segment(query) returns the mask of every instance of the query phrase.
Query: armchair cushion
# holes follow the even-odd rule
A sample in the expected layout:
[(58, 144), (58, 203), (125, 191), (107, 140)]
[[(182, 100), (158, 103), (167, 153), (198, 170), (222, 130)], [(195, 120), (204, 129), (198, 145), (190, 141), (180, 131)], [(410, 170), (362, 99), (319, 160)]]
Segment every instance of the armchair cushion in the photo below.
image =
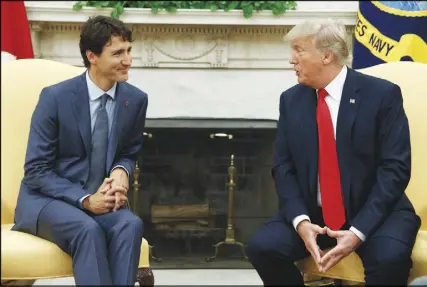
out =
[(71, 257), (54, 244), (48, 241), (26, 233), (14, 231), (11, 230), (13, 224), (3, 224), (1, 227), (1, 238), (2, 242), (1, 249), (1, 261), (2, 279), (8, 280), (11, 279), (33, 279), (44, 278), (67, 277), (72, 276), (72, 268)]
[[(48, 241), (26, 233), (14, 231), (11, 230), (13, 224), (3, 224), (1, 227), (1, 260), (2, 280), (17, 280), (47, 278), (72, 277), (72, 264), (71, 257), (54, 244)], [(148, 257), (149, 251), (148, 243), (144, 238), (141, 245), (141, 253), (140, 257), (139, 268), (145, 268), (149, 267)]]

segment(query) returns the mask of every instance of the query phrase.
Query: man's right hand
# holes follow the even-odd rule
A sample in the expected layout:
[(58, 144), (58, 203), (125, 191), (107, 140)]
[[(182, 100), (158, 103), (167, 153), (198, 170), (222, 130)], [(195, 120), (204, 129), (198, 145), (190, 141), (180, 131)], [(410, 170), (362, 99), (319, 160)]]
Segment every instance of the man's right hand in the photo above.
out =
[(95, 214), (99, 215), (104, 214), (110, 211), (114, 208), (116, 200), (115, 195), (111, 193), (107, 193), (108, 190), (110, 190), (113, 179), (111, 178), (105, 178), (103, 182), (95, 194), (91, 195), (87, 197), (83, 200), (82, 205), (83, 209)]
[(318, 234), (326, 234), (327, 232), (326, 227), (320, 227), (319, 225), (313, 224), (306, 219), (298, 224), (297, 228), (297, 232), (304, 242), (307, 249), (315, 261), (320, 271), (320, 263), (321, 257), (324, 253), (319, 247), (316, 240)]

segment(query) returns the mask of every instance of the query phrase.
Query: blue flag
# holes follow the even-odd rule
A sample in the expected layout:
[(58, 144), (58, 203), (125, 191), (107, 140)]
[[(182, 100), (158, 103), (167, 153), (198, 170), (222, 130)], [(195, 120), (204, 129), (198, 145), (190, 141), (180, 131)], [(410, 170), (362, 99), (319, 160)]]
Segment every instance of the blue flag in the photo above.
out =
[(359, 1), (359, 7), (358, 16), (355, 29), (355, 38), (353, 50), (353, 68), (358, 69), (372, 66), (386, 62), (405, 61), (411, 61), (425, 63), (427, 64), (427, 1)]

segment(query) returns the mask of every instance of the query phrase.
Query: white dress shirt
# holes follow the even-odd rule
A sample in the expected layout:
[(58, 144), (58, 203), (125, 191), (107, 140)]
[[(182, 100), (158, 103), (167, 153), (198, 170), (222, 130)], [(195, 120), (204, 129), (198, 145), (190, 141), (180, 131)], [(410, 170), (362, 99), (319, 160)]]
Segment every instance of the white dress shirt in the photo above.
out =
[[(345, 65), (340, 72), (325, 88), (328, 94), (325, 98), (328, 107), (330, 112), (333, 124), (334, 130), (334, 136), (336, 139), (336, 130), (337, 122), (339, 107), (342, 95), (344, 85), (347, 73), (347, 68)], [(295, 217), (292, 222), (295, 229), (301, 221), (306, 220), (310, 221), (309, 215), (300, 215)], [(365, 242), (366, 236), (358, 230), (352, 226), (350, 230), (363, 241)], [(321, 206), (320, 183), (318, 182), (317, 202), (319, 206)]]

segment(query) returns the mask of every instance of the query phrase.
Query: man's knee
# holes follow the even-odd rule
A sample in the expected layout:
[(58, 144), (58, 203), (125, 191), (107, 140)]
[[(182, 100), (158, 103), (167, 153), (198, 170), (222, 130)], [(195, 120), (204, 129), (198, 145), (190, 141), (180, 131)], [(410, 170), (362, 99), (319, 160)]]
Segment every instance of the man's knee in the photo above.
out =
[(258, 232), (254, 234), (248, 244), (247, 249), (247, 255), (250, 261), (252, 262), (256, 260), (260, 260), (263, 258), (267, 258), (277, 256), (276, 252), (276, 246), (265, 235), (258, 231)]
[(105, 234), (102, 228), (96, 221), (92, 219), (88, 219), (80, 223), (79, 231), (75, 233), (68, 245), (67, 249), (73, 254), (83, 246), (89, 246), (88, 243), (93, 242), (97, 247), (101, 247), (105, 245)]
[(128, 223), (131, 229), (134, 230), (135, 234), (139, 234), (142, 238), (143, 234), (144, 228), (143, 222), (138, 216), (134, 215), (129, 219)]
[(123, 214), (123, 217), (115, 227), (113, 230), (113, 233), (115, 229), (120, 234), (126, 233), (124, 234), (132, 235), (132, 234), (137, 237), (141, 237), (142, 239), (144, 228), (143, 221), (137, 216), (130, 212)]
[(91, 219), (83, 222), (79, 234), (80, 234), (86, 237), (89, 236), (93, 237), (104, 236), (104, 232), (102, 228), (95, 220)]
[(369, 253), (369, 259), (366, 263), (370, 265), (380, 265), (391, 266), (394, 264), (399, 265), (397, 264), (402, 264), (410, 262), (411, 256), (411, 248), (407, 245), (395, 239), (389, 239), (394, 242), (391, 244), (384, 244), (384, 248), (372, 249)]
[(293, 261), (303, 256), (303, 249), (298, 240), (297, 236), (291, 228), (279, 222), (275, 222), (273, 221), (259, 229), (252, 237), (247, 247), (247, 253), (250, 260), (258, 260), (278, 258), (282, 260), (288, 260)]
[(405, 285), (409, 275), (410, 268), (412, 267), (411, 252), (411, 248), (406, 244), (398, 240), (391, 238), (387, 239), (383, 238), (371, 245), (365, 252), (364, 257), (365, 274), (369, 283), (383, 282), (384, 279), (388, 282), (394, 282)]

